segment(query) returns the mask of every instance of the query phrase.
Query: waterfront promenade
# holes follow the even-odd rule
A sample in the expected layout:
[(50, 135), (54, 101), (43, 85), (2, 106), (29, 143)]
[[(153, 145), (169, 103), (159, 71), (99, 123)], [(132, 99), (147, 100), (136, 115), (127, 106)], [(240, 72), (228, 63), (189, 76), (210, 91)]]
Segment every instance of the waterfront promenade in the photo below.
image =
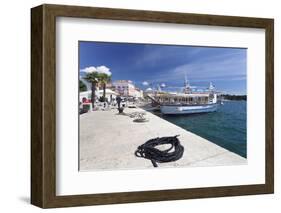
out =
[(119, 115), (116, 108), (108, 111), (95, 111), (80, 115), (80, 171), (103, 170), (128, 169), (134, 169), (153, 168), (151, 161), (143, 158), (137, 158), (134, 153), (138, 146), (144, 143), (148, 140), (157, 137), (180, 135), (178, 138), (185, 149), (183, 157), (178, 161), (167, 163), (158, 163), (159, 168), (168, 167), (222, 166), (223, 165), (242, 165), (247, 163), (246, 159), (186, 130), (171, 123), (151, 113), (139, 108), (133, 109), (126, 108), (124, 112), (128, 114), (135, 112), (146, 112), (145, 116), (150, 121), (143, 123), (139, 123), (133, 122), (134, 119), (126, 115)]

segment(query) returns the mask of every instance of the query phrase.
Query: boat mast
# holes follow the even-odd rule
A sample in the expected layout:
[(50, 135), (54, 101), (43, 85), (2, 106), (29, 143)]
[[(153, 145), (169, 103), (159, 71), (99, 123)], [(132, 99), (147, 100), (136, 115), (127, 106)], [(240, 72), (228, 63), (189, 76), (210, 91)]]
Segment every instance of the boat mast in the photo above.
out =
[(185, 76), (184, 89), (184, 93), (191, 93), (191, 90), (190, 85), (187, 79), (187, 75), (185, 71)]
[(212, 91), (215, 89), (215, 88), (212, 83), (211, 81), (209, 84), (209, 90)]
[(185, 71), (185, 80), (184, 85), (186, 89), (189, 85), (187, 78), (187, 75)]

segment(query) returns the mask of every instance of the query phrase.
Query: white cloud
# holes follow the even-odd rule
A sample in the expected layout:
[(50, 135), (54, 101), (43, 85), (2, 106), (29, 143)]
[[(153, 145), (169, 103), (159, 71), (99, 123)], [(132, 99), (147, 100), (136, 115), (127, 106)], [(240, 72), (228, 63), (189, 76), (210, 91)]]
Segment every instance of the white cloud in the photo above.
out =
[(147, 88), (146, 91), (152, 91), (152, 88)]
[(161, 87), (166, 87), (166, 85), (167, 84), (163, 83), (162, 82)]
[(95, 72), (97, 71), (96, 67), (92, 66), (88, 67), (85, 68), (80, 70), (82, 72), (90, 73)]
[(85, 68), (80, 70), (82, 72), (90, 73), (94, 72), (107, 74), (107, 75), (111, 76), (113, 74), (110, 72), (110, 68), (107, 67), (103, 65), (101, 66), (96, 67), (92, 66), (88, 67)]
[(99, 73), (103, 73), (109, 75), (110, 77), (112, 73), (111, 73), (109, 68), (103, 65), (102, 66), (98, 66), (97, 68), (97, 72)]
[(150, 84), (146, 81), (143, 81), (142, 84), (144, 86), (148, 86)]

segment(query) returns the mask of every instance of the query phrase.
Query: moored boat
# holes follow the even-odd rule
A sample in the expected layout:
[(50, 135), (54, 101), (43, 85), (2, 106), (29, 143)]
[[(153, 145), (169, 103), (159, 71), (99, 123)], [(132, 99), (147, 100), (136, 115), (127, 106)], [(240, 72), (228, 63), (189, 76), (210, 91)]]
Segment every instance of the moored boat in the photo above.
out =
[(200, 113), (215, 112), (217, 109), (218, 105), (216, 104), (209, 104), (207, 105), (190, 105), (192, 106), (184, 105), (177, 106), (173, 105), (161, 105), (160, 108), (162, 114), (191, 114)]
[(184, 114), (205, 113), (217, 111), (219, 104), (218, 98), (218, 94), (215, 90), (215, 87), (210, 83), (209, 87), (203, 90), (198, 91), (194, 89), (196, 87), (191, 87), (185, 79), (185, 86), (182, 93), (159, 93), (154, 96), (154, 98), (160, 105), (160, 109), (162, 114), (171, 114), (169, 115)]

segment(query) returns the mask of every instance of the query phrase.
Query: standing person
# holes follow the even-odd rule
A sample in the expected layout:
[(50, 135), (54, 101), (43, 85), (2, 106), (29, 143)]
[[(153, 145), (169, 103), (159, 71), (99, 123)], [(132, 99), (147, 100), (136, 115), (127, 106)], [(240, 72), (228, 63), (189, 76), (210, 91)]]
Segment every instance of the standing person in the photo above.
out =
[(116, 99), (118, 107), (119, 110), (120, 108), (120, 104), (122, 100), (120, 96), (117, 96)]

